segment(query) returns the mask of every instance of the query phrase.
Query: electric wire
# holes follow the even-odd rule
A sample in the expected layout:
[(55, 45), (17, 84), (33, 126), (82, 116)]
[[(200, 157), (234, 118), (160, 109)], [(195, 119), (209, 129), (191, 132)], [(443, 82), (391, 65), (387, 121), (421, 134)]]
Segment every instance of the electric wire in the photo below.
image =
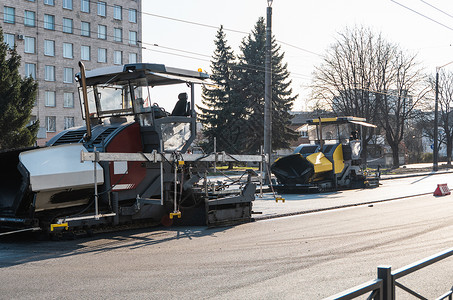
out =
[[(219, 26), (210, 25), (197, 22), (189, 21), (176, 18), (164, 16), (141, 11), (143, 12), (141, 14), (155, 17), (184, 23), (198, 26), (207, 27), (205, 28), (219, 29)], [(243, 34), (250, 34), (247, 32), (226, 28), (222, 28), (226, 31), (231, 32)]]
[[(188, 24), (198, 26), (214, 29), (218, 30), (220, 27), (218, 26), (200, 23), (181, 19), (154, 14), (148, 12), (142, 11), (137, 11), (140, 12), (144, 15), (152, 16), (153, 17), (165, 19), (169, 20)], [(318, 56), (323, 56), (319, 54), (301, 47), (293, 45), (289, 43), (278, 40), (275, 40), (280, 43), (305, 52)], [(224, 31), (242, 34), (248, 35), (251, 33), (245, 31), (237, 30), (223, 27)], [(107, 6), (111, 6), (113, 7), (115, 5), (108, 5), (107, 3)]]
[(451, 18), (453, 18), (453, 15), (450, 14), (441, 9), (440, 9), (437, 7), (423, 0), (419, 0), (423, 3), (440, 12)]
[[(219, 29), (219, 26), (210, 25), (197, 22), (189, 21), (181, 19), (170, 17), (154, 14), (143, 11), (137, 10), (138, 13), (143, 13), (141, 14), (151, 16), (153, 17), (165, 19), (173, 21), (180, 22), (197, 26), (200, 26), (213, 29)], [(276, 41), (280, 43), (307, 53), (318, 56), (323, 56), (319, 54), (301, 47), (293, 45), (284, 41), (276, 40)], [(226, 28), (224, 26), (223, 30), (229, 32), (244, 34), (249, 35), (250, 33), (248, 32), (237, 30)], [(115, 7), (115, 5), (107, 4), (105, 5), (108, 7)], [(184, 51), (182, 50), (172, 49), (178, 51)], [(149, 44), (151, 45), (155, 45), (159, 46), (160, 45), (154, 44)], [(198, 55), (202, 55), (200, 54), (195, 54)], [(43, 22), (45, 21), (40, 21)]]
[(319, 54), (309, 50), (293, 45), (279, 40), (275, 40), (281, 44), (287, 45), (288, 46), (305, 52), (321, 57), (323, 57), (323, 55)]
[[(132, 45), (138, 48), (149, 51), (170, 55), (201, 61), (210, 62), (212, 61), (207, 58), (212, 58), (211, 56), (194, 52), (187, 51), (169, 47), (161, 46), (157, 44), (153, 43), (145, 43), (137, 40), (137, 45), (126, 42), (130, 39), (121, 39), (121, 41), (115, 41), (115, 35), (104, 34), (106, 38), (101, 40), (117, 44), (128, 45)], [(53, 29), (49, 29), (45, 28), (44, 23), (46, 22), (39, 20), (34, 19), (37, 25), (31, 27), (67, 34), (77, 34), (73, 32), (84, 31), (81, 27), (72, 26), (73, 31), (70, 33), (63, 31), (64, 25), (59, 23), (53, 23)], [(241, 68), (246, 70), (253, 71), (264, 72), (265, 70), (264, 66), (253, 65), (249, 64), (241, 64), (239, 65), (235, 64), (230, 67), (237, 68)], [(149, 48), (144, 46), (140, 46), (139, 44), (152, 46), (153, 47), (157, 47), (173, 51), (176, 51), (200, 56), (205, 58), (196, 57), (182, 54), (163, 51), (158, 50)], [(99, 39), (97, 31), (88, 30), (89, 36), (81, 35), (81, 37), (95, 40)], [(291, 72), (290, 75), (291, 78), (311, 78), (307, 75)], [(17, 15), (14, 16), (24, 20), (27, 19), (25, 16), (21, 16)], [(4, 13), (0, 11), (0, 15), (4, 15)], [(4, 18), (0, 18), (0, 20), (4, 20)], [(60, 27), (62, 29), (57, 29)]]
[(404, 8), (413, 12), (414, 13), (419, 15), (435, 23), (452, 31), (453, 31), (453, 28), (446, 25), (424, 14), (417, 11), (394, 0), (389, 0), (392, 2), (398, 5), (399, 5)]

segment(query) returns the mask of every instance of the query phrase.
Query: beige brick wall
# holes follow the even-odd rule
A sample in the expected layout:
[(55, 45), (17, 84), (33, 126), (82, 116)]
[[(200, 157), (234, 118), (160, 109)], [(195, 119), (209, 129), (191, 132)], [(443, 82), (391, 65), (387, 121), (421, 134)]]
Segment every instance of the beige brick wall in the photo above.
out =
[[(141, 62), (142, 57), (140, 43), (133, 45), (129, 45), (129, 31), (137, 31), (137, 39), (141, 42), (141, 0), (106, 0), (106, 17), (97, 15), (97, 0), (90, 0), (90, 13), (81, 12), (81, 0), (73, 0), (73, 10), (63, 9), (63, 0), (54, 0), (54, 6), (44, 4), (44, 0), (2, 0), (0, 6), (2, 16), (4, 16), (4, 6), (15, 7), (15, 24), (4, 23), (4, 18), (1, 18), (1, 23), (4, 33), (15, 34), (15, 46), (22, 57), (21, 73), (25, 75), (25, 63), (36, 64), (36, 75), (39, 86), (37, 105), (31, 114), (40, 120), (41, 133), (45, 133), (46, 138), (38, 140), (38, 144), (42, 145), (56, 133), (46, 132), (46, 116), (56, 116), (56, 132), (64, 130), (64, 117), (74, 117), (75, 127), (84, 125), (81, 115), (80, 103), (76, 83), (63, 83), (64, 68), (73, 68), (74, 75), (79, 71), (78, 62), (81, 58), (81, 45), (90, 46), (90, 61), (83, 61), (87, 69), (114, 65), (114, 51), (122, 51), (122, 64), (129, 63), (129, 53), (137, 53), (137, 61)], [(34, 54), (24, 53), (25, 41), (18, 38), (18, 34), (27, 37), (34, 37), (36, 41)], [(44, 55), (44, 40), (55, 40), (55, 57)], [(45, 91), (56, 91), (56, 107), (45, 106)], [(24, 16), (25, 10), (35, 12), (35, 27), (24, 26)], [(45, 65), (55, 66), (55, 81), (44, 81)], [(55, 16), (55, 30), (44, 29), (44, 14)], [(73, 34), (62, 32), (63, 18), (73, 19)], [(63, 43), (73, 43), (73, 58), (63, 58)], [(74, 108), (69, 108), (63, 106), (65, 92), (74, 94)], [(98, 48), (107, 48), (107, 63), (98, 63)], [(99, 24), (107, 26), (107, 40), (99, 39), (97, 32)], [(81, 36), (81, 21), (90, 23), (90, 37)], [(114, 19), (114, 5), (122, 6), (122, 20)], [(122, 42), (114, 42), (114, 28), (122, 28)], [(137, 13), (137, 23), (129, 22), (129, 9), (135, 9)]]

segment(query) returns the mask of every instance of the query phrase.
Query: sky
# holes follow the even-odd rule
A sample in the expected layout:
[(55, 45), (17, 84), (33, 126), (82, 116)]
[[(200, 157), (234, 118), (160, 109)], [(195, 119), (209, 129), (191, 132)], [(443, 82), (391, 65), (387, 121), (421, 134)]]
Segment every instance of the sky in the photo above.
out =
[[(298, 111), (306, 109), (310, 94), (311, 75), (315, 66), (319, 66), (326, 51), (335, 42), (339, 32), (358, 26), (370, 27), (375, 33), (380, 33), (387, 41), (398, 44), (401, 49), (417, 55), (420, 65), (424, 67), (427, 74), (434, 74), (437, 67), (443, 66), (453, 61), (453, 1), (448, 0), (274, 0), (272, 4), (272, 32), (285, 55), (285, 61), (291, 74), (293, 94), (300, 94), (294, 105), (293, 110)], [(143, 62), (162, 63), (168, 66), (197, 70), (200, 68), (210, 74), (210, 61), (215, 47), (214, 40), (218, 28), (223, 25), (228, 43), (236, 54), (240, 53), (239, 46), (241, 42), (253, 29), (259, 17), (266, 17), (267, 0), (231, 0), (227, 1), (185, 0), (142, 0), (143, 46)], [(170, 112), (177, 99), (178, 93), (186, 91), (184, 86), (177, 86), (156, 94), (155, 101)], [(200, 105), (201, 89), (197, 88), (195, 102)], [(453, 63), (442, 68), (448, 71), (453, 71)]]

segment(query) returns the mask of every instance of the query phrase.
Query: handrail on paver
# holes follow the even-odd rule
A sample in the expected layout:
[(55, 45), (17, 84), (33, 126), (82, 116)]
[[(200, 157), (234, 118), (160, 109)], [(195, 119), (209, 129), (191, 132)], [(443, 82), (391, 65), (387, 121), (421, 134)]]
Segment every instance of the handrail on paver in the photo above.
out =
[[(398, 282), (396, 280), (414, 272), (453, 255), (453, 248), (449, 249), (416, 262), (391, 272), (391, 266), (378, 266), (378, 277), (376, 280), (367, 282), (337, 294), (324, 299), (332, 300), (337, 299), (346, 300), (353, 299), (371, 292), (367, 299), (391, 300), (395, 300), (395, 289), (398, 287), (419, 299), (428, 299)], [(451, 290), (435, 299), (440, 300), (446, 299), (453, 300), (453, 292)]]

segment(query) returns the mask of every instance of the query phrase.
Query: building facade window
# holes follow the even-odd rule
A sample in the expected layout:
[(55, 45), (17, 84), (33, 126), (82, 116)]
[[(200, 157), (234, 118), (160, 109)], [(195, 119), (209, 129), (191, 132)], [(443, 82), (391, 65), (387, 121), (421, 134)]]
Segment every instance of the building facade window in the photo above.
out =
[(129, 63), (137, 63), (137, 54), (135, 53), (129, 53)]
[(82, 45), (81, 48), (81, 60), (88, 61), (90, 61), (91, 52), (90, 50), (90, 46), (88, 46)]
[(3, 35), (4, 41), (8, 46), (9, 49), (13, 49), (15, 45), (15, 35), (13, 34), (4, 33)]
[(73, 108), (74, 106), (74, 93), (65, 92), (64, 95), (64, 102), (63, 106), (66, 108)]
[(100, 39), (104, 39), (104, 41), (107, 37), (107, 27), (104, 25), (98, 25), (98, 38)]
[(308, 138), (308, 131), (306, 130), (301, 130), (300, 132), (300, 136), (303, 137)]
[(115, 50), (114, 53), (114, 64), (122, 64), (122, 51), (119, 51)]
[(129, 44), (133, 45), (137, 45), (137, 32), (133, 31), (129, 31)]
[(44, 17), (44, 29), (51, 30), (55, 30), (55, 17), (56, 16), (52, 15), (45, 14)]
[(13, 7), (4, 6), (4, 22), (7, 23), (14, 24), (15, 22), (15, 8)]
[(26, 26), (33, 27), (37, 26), (35, 24), (35, 12), (33, 11), (29, 11), (25, 10), (24, 15), (24, 25)]
[(64, 129), (66, 129), (74, 127), (74, 117), (64, 117)]
[(106, 63), (107, 61), (107, 49), (103, 48), (98, 48), (98, 62), (102, 63)]
[(99, 16), (106, 17), (106, 2), (100, 1), (98, 1), (97, 4), (97, 13)]
[(81, 25), (81, 35), (84, 36), (89, 37), (90, 35), (90, 23), (88, 22), (83, 22), (82, 20)]
[(36, 64), (30, 63), (25, 63), (25, 76), (27, 77), (31, 77), (36, 80)]
[(114, 11), (113, 18), (117, 20), (121, 20), (122, 18), (122, 7), (118, 5), (114, 5)]
[(137, 11), (138, 10), (130, 8), (132, 9), (129, 9), (129, 22), (133, 23), (137, 23)]
[(84, 12), (89, 13), (90, 11), (90, 0), (81, 0), (81, 11)]
[(73, 1), (71, 0), (63, 0), (63, 8), (71, 10), (73, 9)]
[(24, 51), (25, 53), (34, 54), (36, 49), (35, 48), (35, 38), (33, 37), (24, 37)]
[(64, 33), (68, 33), (72, 34), (73, 32), (73, 20), (68, 18), (63, 18), (63, 25), (62, 29)]
[(51, 40), (44, 40), (44, 55), (49, 56), (55, 56), (55, 41)]
[(65, 83), (73, 83), (73, 79), (74, 77), (73, 72), (73, 68), (64, 68), (64, 72), (63, 81)]
[(44, 0), (44, 4), (49, 5), (50, 5), (54, 6), (55, 4), (54, 0)]
[(56, 117), (54, 116), (46, 116), (46, 131), (49, 132), (56, 132)]
[(46, 65), (45, 67), (45, 71), (44, 73), (45, 81), (55, 81), (55, 66)]
[(56, 106), (56, 102), (55, 91), (45, 91), (45, 106), (48, 107), (54, 107)]
[(69, 43), (63, 43), (63, 57), (66, 58), (73, 58), (73, 44)]
[(114, 28), (114, 41), (118, 42), (122, 42), (122, 29), (120, 28)]

